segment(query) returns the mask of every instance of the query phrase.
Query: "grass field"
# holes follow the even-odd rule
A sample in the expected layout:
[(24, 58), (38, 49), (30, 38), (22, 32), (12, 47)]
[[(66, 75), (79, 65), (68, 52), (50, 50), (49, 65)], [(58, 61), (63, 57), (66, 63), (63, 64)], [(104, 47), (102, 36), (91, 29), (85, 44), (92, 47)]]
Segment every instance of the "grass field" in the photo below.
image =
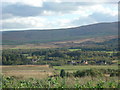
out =
[(77, 66), (71, 65), (68, 66), (68, 65), (64, 66), (56, 66), (52, 67), (57, 71), (61, 71), (59, 70), (63, 69), (68, 72), (73, 72), (79, 70), (91, 69), (95, 69), (93, 68), (98, 69), (118, 69), (118, 66), (116, 65), (86, 65), (82, 66), (78, 65)]
[(115, 53), (120, 53), (117, 51), (97, 51), (95, 52), (100, 52), (112, 54)]
[(3, 75), (8, 76), (14, 76), (21, 79), (36, 78), (38, 79), (45, 78), (53, 74), (53, 69), (48, 67), (50, 66), (48, 65), (15, 65), (13, 66), (2, 66), (2, 71)]
[(81, 51), (81, 49), (69, 49), (69, 51)]
[(39, 79), (45, 78), (49, 76), (60, 72), (61, 69), (63, 69), (67, 72), (73, 72), (79, 70), (92, 69), (96, 68), (97, 69), (118, 69), (118, 66), (113, 65), (109, 66), (111, 65), (97, 65), (99, 66), (95, 65), (87, 65), (81, 66), (79, 65), (75, 66), (71, 65), (61, 66), (53, 66), (53, 68), (49, 67), (49, 65), (14, 65), (12, 66), (2, 66), (2, 71), (3, 75), (8, 76), (14, 76), (21, 79), (34, 78), (32, 77)]

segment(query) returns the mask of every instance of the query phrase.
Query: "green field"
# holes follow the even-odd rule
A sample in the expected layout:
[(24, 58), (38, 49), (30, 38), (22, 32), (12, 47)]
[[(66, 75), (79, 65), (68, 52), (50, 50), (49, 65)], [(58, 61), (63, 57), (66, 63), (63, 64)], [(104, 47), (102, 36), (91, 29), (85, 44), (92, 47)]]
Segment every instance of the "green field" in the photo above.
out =
[(69, 49), (69, 51), (81, 51), (81, 49)]
[(79, 70), (92, 69), (118, 69), (118, 66), (116, 65), (81, 65), (83, 66), (77, 65), (78, 66), (74, 65), (67, 65), (65, 66), (56, 66), (52, 67), (57, 71), (61, 71), (59, 70), (64, 69), (65, 71), (72, 72)]
[(117, 51), (97, 51), (95, 52), (100, 52), (112, 54), (115, 53), (120, 53)]

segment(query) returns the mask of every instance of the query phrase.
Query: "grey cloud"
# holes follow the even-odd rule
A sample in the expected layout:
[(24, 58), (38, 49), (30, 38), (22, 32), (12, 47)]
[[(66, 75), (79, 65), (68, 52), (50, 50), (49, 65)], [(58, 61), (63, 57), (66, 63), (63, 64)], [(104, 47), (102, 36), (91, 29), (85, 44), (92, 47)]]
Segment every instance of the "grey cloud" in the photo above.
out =
[(25, 24), (19, 23), (3, 23), (2, 26), (3, 29), (15, 29), (28, 28), (29, 26)]
[(29, 6), (27, 5), (17, 4), (13, 4), (15, 5), (10, 5), (3, 7), (2, 11), (3, 15), (8, 14), (6, 15), (11, 15), (9, 14), (16, 16), (23, 16), (21, 17), (34, 16), (39, 15), (41, 12), (41, 8)]
[(51, 2), (47, 3), (49, 2), (44, 2), (43, 5), (43, 10), (49, 10), (47, 11), (51, 10), (50, 11), (60, 12), (67, 13), (72, 11), (77, 10), (78, 6), (80, 6), (80, 4), (72, 2), (68, 2), (60, 3)]
[(24, 17), (33, 16), (44, 15), (43, 12), (46, 11), (52, 11), (57, 13), (60, 12), (64, 14), (65, 13), (69, 13), (73, 11), (77, 10), (78, 6), (80, 6), (80, 5), (79, 3), (69, 2), (58, 3), (54, 2), (44, 2), (42, 7), (37, 7), (26, 5), (24, 5), (20, 3), (14, 4), (3, 5), (2, 10), (3, 15), (3, 19), (7, 18), (11, 18), (11, 16), (19, 16)]
[(77, 10), (79, 6), (82, 6), (83, 7), (87, 5), (87, 6), (90, 5), (96, 4), (97, 3), (85, 2), (63, 2), (59, 3), (55, 2), (43, 2), (43, 6), (41, 7), (36, 7), (23, 4), (19, 3), (13, 4), (7, 4), (3, 3), (3, 9), (2, 7), (3, 12), (2, 10), (3, 15), (3, 19), (8, 18), (12, 18), (12, 16), (28, 17), (29, 16), (41, 16), (45, 14), (42, 12), (47, 11), (55, 12), (57, 16), (57, 13), (63, 13), (61, 14), (68, 13), (72, 13), (70, 12), (75, 11)]
[(4, 14), (6, 13), (2, 14), (1, 18), (2, 16), (2, 20), (3, 19), (13, 18), (14, 16), (11, 14), (6, 14), (8, 13)]

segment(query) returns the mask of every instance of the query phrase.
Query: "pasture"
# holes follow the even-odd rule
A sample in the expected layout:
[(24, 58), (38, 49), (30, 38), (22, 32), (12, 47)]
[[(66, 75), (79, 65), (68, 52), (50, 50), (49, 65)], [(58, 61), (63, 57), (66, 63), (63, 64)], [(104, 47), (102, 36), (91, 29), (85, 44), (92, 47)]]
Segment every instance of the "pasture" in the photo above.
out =
[(69, 51), (81, 51), (81, 49), (69, 49)]
[(118, 66), (116, 65), (66, 65), (64, 66), (54, 66), (53, 68), (57, 71), (59, 72), (62, 68), (63, 69), (68, 72), (73, 72), (79, 70), (91, 69), (95, 69), (93, 68), (98, 69), (118, 69)]
[(2, 71), (3, 75), (8, 76), (14, 76), (20, 79), (36, 78), (39, 79), (47, 78), (49, 76), (54, 75), (60, 72), (61, 69), (63, 69), (67, 72), (74, 72), (78, 70), (92, 69), (96, 68), (94, 69), (118, 69), (118, 66), (116, 65), (81, 65), (83, 66), (78, 65), (74, 66), (74, 65), (58, 66), (49, 67), (49, 65), (12, 65), (8, 66), (2, 66)]
[(48, 67), (50, 66), (48, 65), (14, 65), (10, 66), (2, 66), (2, 71), (3, 75), (8, 76), (13, 76), (19, 78), (17, 79), (22, 79), (35, 78), (40, 79), (45, 78), (51, 75), (53, 75), (53, 69)]

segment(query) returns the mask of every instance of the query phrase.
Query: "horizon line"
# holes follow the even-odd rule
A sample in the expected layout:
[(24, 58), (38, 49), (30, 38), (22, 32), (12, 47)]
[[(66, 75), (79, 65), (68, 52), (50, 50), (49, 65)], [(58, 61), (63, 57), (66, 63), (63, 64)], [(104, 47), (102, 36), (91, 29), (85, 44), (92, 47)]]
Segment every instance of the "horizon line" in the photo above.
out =
[(74, 28), (86, 26), (98, 24), (107, 23), (116, 23), (120, 21), (113, 21), (111, 22), (99, 22), (95, 23), (87, 24), (76, 26), (67, 27), (65, 28), (66, 27), (60, 28), (42, 28), (44, 29), (36, 28), (25, 28), (21, 29), (23, 28), (19, 29), (4, 29), (0, 30), (0, 32), (4, 32), (15, 31), (30, 31), (35, 30), (44, 31), (53, 30), (66, 29)]

